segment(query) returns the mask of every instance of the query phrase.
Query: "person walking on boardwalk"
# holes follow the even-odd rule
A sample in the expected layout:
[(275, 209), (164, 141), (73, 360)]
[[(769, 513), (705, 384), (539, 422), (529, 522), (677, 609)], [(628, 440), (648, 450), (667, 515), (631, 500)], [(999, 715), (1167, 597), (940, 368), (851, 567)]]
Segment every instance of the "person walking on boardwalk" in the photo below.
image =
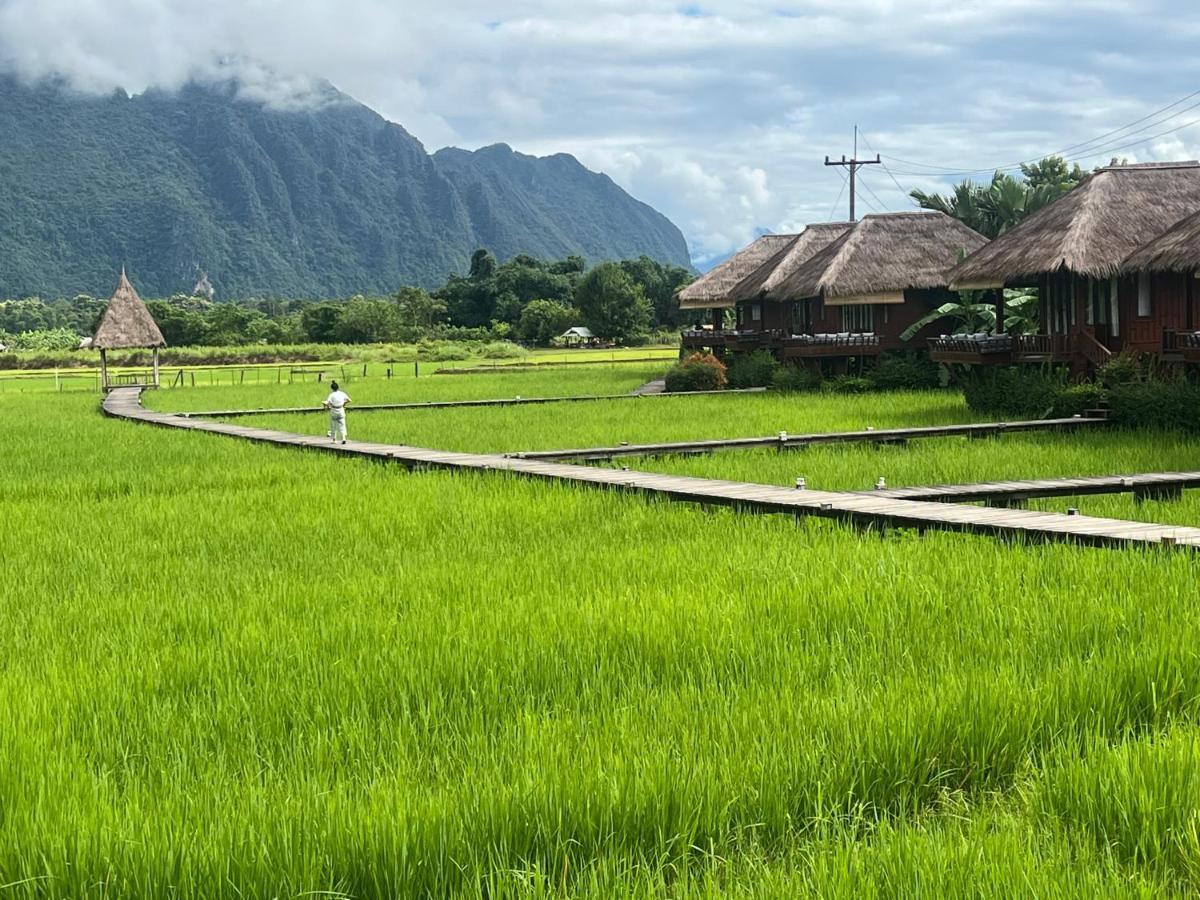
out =
[(322, 405), (330, 411), (330, 428), (327, 433), (334, 442), (339, 441), (343, 444), (347, 443), (346, 408), (352, 401), (348, 394), (340, 389), (337, 381), (332, 381), (330, 385), (331, 391)]

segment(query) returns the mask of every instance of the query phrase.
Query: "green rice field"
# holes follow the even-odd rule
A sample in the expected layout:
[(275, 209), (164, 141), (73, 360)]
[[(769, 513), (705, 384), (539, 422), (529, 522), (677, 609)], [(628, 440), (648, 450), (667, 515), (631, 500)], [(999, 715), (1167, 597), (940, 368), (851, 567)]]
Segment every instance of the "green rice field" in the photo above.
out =
[[(425, 472), (105, 419), (94, 394), (1, 395), (4, 520), (0, 572), (0, 897), (71, 897), (1188, 897), (1200, 890), (1200, 640), (1196, 558), (1182, 551), (1092, 549), (942, 533), (858, 531), (832, 522), (735, 513), (487, 473)], [(671, 397), (505, 408), (350, 413), (351, 437), (474, 451), (971, 421), (954, 393)], [(904, 447), (833, 447), (625, 461), (634, 467), (785, 484), (804, 474), (814, 487), (866, 489), (882, 473), (891, 485), (1200, 467), (1194, 444), (1174, 435), (1106, 432), (914, 441)], [(357, 402), (626, 392), (657, 372), (628, 367), (366, 381), (348, 386)], [(145, 402), (163, 410), (315, 404), (325, 389), (312, 383), (157, 392)], [(1136, 505), (1125, 496), (1039, 501), (1096, 513), (1200, 524), (1191, 492), (1180, 501)], [(285, 414), (240, 421), (320, 434), (322, 416)]]

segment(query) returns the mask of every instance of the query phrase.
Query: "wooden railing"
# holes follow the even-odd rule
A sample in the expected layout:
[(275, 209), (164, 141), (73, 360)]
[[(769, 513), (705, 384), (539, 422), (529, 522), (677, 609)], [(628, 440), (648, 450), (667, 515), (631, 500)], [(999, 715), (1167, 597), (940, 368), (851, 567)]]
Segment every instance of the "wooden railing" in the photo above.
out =
[(1018, 354), (1024, 356), (1044, 357), (1049, 359), (1064, 358), (1070, 354), (1071, 347), (1069, 336), (1058, 334), (1029, 334), (1016, 337)]
[(1076, 337), (1075, 345), (1079, 353), (1090, 363), (1098, 369), (1108, 363), (1113, 355), (1111, 351), (1087, 332), (1079, 332)]
[(989, 335), (985, 336), (967, 335), (955, 335), (929, 339), (929, 349), (934, 352), (964, 354), (977, 354), (981, 355), (1005, 353), (1013, 349), (1013, 338), (1008, 335)]

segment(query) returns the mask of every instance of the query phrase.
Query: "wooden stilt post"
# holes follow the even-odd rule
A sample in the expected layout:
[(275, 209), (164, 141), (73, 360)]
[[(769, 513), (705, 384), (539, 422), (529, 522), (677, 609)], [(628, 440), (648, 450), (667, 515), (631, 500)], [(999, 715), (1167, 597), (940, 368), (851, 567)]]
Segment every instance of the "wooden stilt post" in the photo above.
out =
[(102, 391), (106, 391), (108, 388), (108, 378), (106, 360), (106, 350), (102, 347), (100, 350), (101, 374), (101, 387)]
[(155, 347), (153, 350), (153, 384), (156, 389), (160, 386), (159, 357), (159, 348)]

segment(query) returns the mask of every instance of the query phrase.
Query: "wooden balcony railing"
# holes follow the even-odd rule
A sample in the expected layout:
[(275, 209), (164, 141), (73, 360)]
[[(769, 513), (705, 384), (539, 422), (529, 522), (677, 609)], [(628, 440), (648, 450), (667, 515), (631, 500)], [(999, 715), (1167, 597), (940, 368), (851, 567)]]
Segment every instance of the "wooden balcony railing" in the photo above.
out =
[(1018, 357), (1051, 360), (1064, 360), (1070, 357), (1072, 348), (1071, 336), (1062, 334), (1030, 334), (1016, 337), (1016, 350)]
[(973, 334), (975, 335), (963, 335), (945, 336), (929, 339), (929, 347), (932, 352), (962, 354), (977, 354), (983, 356), (990, 354), (1002, 354), (1010, 352), (1013, 347), (1013, 337), (1006, 335)]

